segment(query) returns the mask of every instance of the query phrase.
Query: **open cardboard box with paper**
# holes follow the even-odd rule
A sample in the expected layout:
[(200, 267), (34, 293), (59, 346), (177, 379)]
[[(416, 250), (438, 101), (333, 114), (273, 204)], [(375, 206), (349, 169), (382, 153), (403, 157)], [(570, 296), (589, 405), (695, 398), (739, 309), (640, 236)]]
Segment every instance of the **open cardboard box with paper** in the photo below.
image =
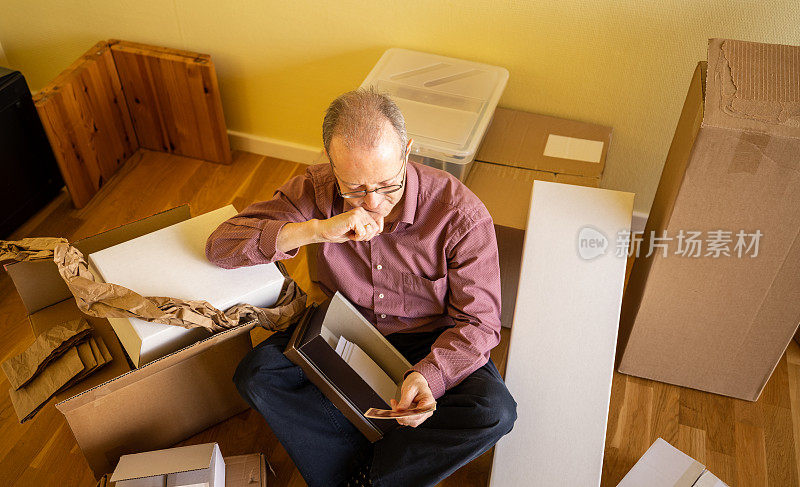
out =
[(384, 433), (397, 426), (396, 420), (366, 418), (364, 414), (369, 408), (390, 409), (387, 399), (374, 390), (336, 351), (336, 343), (340, 336), (360, 347), (396, 384), (395, 399), (399, 399), (399, 391), (406, 373), (412, 365), (390, 344), (386, 338), (338, 293), (320, 305), (310, 307), (294, 331), (285, 353), (290, 360), (301, 367), (311, 382), (316, 385), (335, 406), (372, 442), (379, 440)]
[[(121, 455), (167, 447), (248, 408), (236, 390), (231, 378), (238, 363), (252, 348), (249, 332), (256, 323), (251, 322), (220, 332), (136, 369), (130, 369), (118, 339), (107, 320), (88, 316), (79, 311), (73, 297), (52, 260), (14, 263), (6, 267), (27, 310), (35, 335), (66, 320), (84, 317), (107, 344), (113, 358), (112, 362), (92, 376), (56, 396), (56, 408), (64, 414), (79, 446), (96, 476), (109, 472)], [(189, 206), (183, 205), (100, 234), (74, 242), (74, 246), (86, 255), (191, 218)]]

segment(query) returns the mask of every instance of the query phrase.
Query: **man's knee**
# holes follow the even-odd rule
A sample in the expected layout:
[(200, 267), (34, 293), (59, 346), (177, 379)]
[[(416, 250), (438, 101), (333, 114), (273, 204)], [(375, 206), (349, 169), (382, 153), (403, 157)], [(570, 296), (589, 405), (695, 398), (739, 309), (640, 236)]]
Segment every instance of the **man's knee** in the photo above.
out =
[(262, 388), (269, 387), (270, 378), (274, 375), (272, 371), (285, 367), (290, 364), (283, 354), (282, 348), (277, 344), (263, 342), (245, 355), (238, 365), (233, 376), (233, 381), (237, 389), (244, 398), (247, 399), (256, 386)]
[(498, 439), (511, 431), (517, 418), (517, 404), (506, 387), (503, 382), (498, 382), (489, 387), (486, 394), (483, 398), (481, 410), (481, 414), (485, 427)]

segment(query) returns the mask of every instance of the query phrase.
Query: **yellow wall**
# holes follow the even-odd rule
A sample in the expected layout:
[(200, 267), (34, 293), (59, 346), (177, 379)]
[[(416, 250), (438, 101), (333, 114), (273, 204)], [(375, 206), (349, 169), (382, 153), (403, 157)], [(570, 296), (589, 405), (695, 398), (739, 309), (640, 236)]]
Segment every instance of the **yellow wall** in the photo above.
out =
[(229, 129), (319, 147), (321, 116), (328, 102), (339, 93), (358, 86), (386, 48), (397, 46), (504, 66), (510, 71), (509, 84), (500, 102), (502, 106), (610, 125), (615, 129), (602, 186), (637, 192), (636, 211), (648, 211), (694, 67), (705, 56), (708, 37), (726, 37), (800, 45), (800, 9), (796, 0), (765, 1), (719, 0), (563, 0), (559, 1), (421, 0), (322, 1), (112, 0), (3, 0), (0, 4), (0, 42), (11, 66), (24, 72), (33, 91), (39, 89), (99, 39), (118, 38), (210, 53), (217, 67)]

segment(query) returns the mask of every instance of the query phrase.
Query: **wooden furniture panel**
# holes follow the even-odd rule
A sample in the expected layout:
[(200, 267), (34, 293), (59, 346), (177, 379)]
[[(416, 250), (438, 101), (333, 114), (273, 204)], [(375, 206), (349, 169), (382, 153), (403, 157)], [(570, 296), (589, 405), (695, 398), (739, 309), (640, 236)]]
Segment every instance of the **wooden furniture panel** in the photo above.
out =
[(110, 39), (111, 48), (132, 118), (141, 147), (223, 164), (231, 164), (231, 154), (215, 70), (209, 55)]
[(35, 96), (34, 101), (75, 206), (81, 208), (139, 147), (111, 53), (107, 42), (99, 42), (82, 56)]

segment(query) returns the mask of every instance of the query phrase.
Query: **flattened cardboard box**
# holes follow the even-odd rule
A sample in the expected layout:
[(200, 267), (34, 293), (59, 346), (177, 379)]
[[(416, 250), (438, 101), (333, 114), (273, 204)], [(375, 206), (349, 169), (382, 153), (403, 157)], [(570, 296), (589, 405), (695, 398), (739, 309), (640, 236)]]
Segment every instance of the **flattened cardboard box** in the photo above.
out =
[(612, 129), (605, 126), (502, 108), (496, 108), (493, 120), (475, 157), (476, 161), (486, 162), (568, 175), (596, 178), (602, 175), (611, 138)]
[(646, 226), (643, 249), (649, 250), (650, 235), (676, 238), (680, 232), (699, 231), (704, 238), (719, 230), (735, 233), (761, 234), (757, 254), (713, 257), (704, 245), (701, 257), (675, 255), (674, 241), (665, 257), (659, 249), (646, 258), (646, 251), (636, 259), (623, 302), (618, 350), (618, 370), (623, 373), (752, 401), (757, 399), (796, 330), (800, 313), (800, 121), (800, 79), (800, 48), (712, 38), (709, 43), (708, 63), (699, 63), (693, 77)]
[[(85, 317), (107, 344), (113, 358), (112, 362), (92, 376), (57, 396), (57, 407), (65, 416), (79, 446), (96, 476), (110, 472), (121, 455), (167, 447), (248, 408), (236, 390), (231, 378), (238, 363), (252, 348), (249, 332), (255, 323), (248, 323), (220, 332), (137, 369), (131, 370), (116, 336), (106, 320), (87, 316), (79, 311), (71, 294), (52, 261), (18, 262), (6, 267), (30, 316), (32, 327), (37, 334), (55, 324), (78, 317)], [(85, 255), (191, 218), (189, 207), (184, 205), (73, 243)]]
[(725, 483), (720, 480), (703, 465), (674, 447), (659, 437), (619, 483), (616, 487), (728, 487)]

